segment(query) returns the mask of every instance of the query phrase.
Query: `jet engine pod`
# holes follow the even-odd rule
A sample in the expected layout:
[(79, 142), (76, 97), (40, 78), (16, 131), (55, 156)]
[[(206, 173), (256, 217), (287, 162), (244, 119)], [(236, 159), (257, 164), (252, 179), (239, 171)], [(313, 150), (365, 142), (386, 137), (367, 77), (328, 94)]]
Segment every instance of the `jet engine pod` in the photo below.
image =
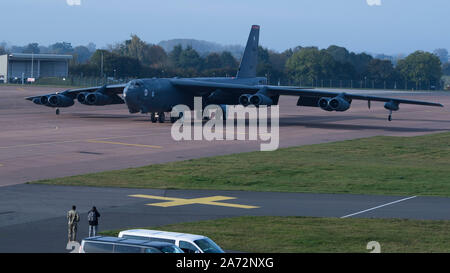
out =
[(43, 105), (47, 105), (48, 101), (48, 97), (46, 96), (41, 96), (39, 100), (40, 100), (40, 104)]
[(103, 94), (99, 92), (93, 92), (95, 93), (90, 93), (86, 96), (85, 100), (86, 104), (91, 105), (95, 105), (100, 106), (107, 105), (112, 103), (114, 99), (111, 97), (107, 95)]
[(394, 101), (389, 101), (384, 104), (384, 108), (391, 111), (398, 111), (399, 109), (399, 103)]
[(324, 98), (321, 98), (318, 102), (318, 106), (322, 109), (326, 111), (333, 111), (333, 110), (329, 104), (330, 100), (330, 98), (322, 97)]
[(261, 94), (255, 94), (250, 97), (250, 104), (252, 104), (256, 106), (263, 105), (267, 105), (269, 106), (273, 104), (273, 100), (271, 98)]
[(31, 101), (34, 103), (40, 105), (42, 105), (40, 96), (39, 98), (35, 98)]
[(82, 104), (87, 104), (86, 99), (86, 95), (87, 97), (88, 93), (82, 92), (83, 93), (79, 93), (77, 96), (77, 101)]
[(244, 106), (248, 106), (250, 103), (250, 99), (251, 95), (247, 94), (244, 94), (240, 96), (239, 99), (239, 104), (243, 105)]
[(345, 99), (341, 97), (335, 97), (335, 98), (330, 99), (328, 103), (330, 108), (333, 110), (341, 112), (348, 110), (350, 107), (350, 102)]
[(52, 107), (69, 107), (73, 105), (74, 103), (73, 99), (67, 96), (59, 94), (60, 95), (51, 95), (48, 99), (48, 105)]

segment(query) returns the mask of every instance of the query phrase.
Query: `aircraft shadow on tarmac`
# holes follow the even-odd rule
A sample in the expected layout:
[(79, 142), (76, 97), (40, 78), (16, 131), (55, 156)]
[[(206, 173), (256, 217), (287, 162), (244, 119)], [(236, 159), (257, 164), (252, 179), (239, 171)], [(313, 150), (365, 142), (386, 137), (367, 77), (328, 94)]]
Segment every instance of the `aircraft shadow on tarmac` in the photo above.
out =
[[(386, 122), (386, 126), (371, 125), (343, 124), (336, 124), (336, 122), (342, 122), (356, 120), (364, 120), (385, 121), (386, 118), (370, 116), (319, 116), (308, 116), (301, 115), (297, 116), (284, 116), (280, 118), (279, 127), (303, 127), (320, 129), (337, 130), (380, 130), (392, 132), (431, 132), (448, 131), (450, 128), (412, 128), (396, 126), (387, 126), (393, 124), (397, 121), (412, 121), (446, 123), (450, 123), (450, 120), (431, 120), (421, 119), (423, 120), (401, 118), (395, 119), (390, 123)], [(107, 119), (111, 121), (117, 120), (118, 121), (129, 120), (126, 122), (145, 122), (152, 123), (148, 116), (140, 116), (138, 117), (130, 115), (104, 114), (80, 113), (73, 113), (71, 114), (66, 114), (66, 117), (72, 118), (91, 119)], [(245, 121), (246, 127), (250, 123), (247, 118)], [(267, 125), (270, 126), (270, 118)], [(170, 121), (165, 124), (171, 125)], [(235, 125), (238, 121), (240, 120), (235, 120)], [(224, 121), (224, 126), (226, 125), (226, 121)], [(204, 125), (207, 121), (203, 121)]]
[[(415, 128), (395, 126), (389, 126), (396, 121), (395, 120), (391, 123), (387, 123), (386, 126), (373, 125), (343, 124), (342, 123), (338, 124), (334, 123), (337, 122), (348, 121), (361, 119), (384, 120), (383, 118), (361, 116), (331, 117), (315, 116), (317, 117), (304, 117), (300, 121), (298, 117), (285, 117), (280, 120), (280, 127), (290, 127), (288, 126), (297, 127), (304, 127), (320, 129), (337, 130), (380, 130), (394, 132), (431, 132), (448, 131), (450, 128)], [(403, 121), (407, 121), (409, 119), (402, 119)]]
[(135, 116), (127, 115), (107, 114), (96, 114), (88, 113), (90, 114), (84, 113), (74, 113), (72, 114), (66, 114), (66, 116), (75, 117), (73, 118), (90, 119), (132, 119), (137, 117)]

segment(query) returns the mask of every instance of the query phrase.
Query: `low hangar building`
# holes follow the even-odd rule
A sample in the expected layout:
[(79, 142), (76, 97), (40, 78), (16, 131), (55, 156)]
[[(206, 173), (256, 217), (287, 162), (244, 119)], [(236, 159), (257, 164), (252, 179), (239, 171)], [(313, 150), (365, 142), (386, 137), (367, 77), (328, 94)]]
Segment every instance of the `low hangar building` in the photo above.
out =
[(68, 77), (68, 68), (70, 60), (74, 57), (71, 55), (43, 54), (13, 53), (10, 54), (2, 55), (0, 57), (0, 82), (3, 78), (4, 83), (11, 82), (18, 79), (22, 79), (33, 78), (37, 79), (43, 77)]

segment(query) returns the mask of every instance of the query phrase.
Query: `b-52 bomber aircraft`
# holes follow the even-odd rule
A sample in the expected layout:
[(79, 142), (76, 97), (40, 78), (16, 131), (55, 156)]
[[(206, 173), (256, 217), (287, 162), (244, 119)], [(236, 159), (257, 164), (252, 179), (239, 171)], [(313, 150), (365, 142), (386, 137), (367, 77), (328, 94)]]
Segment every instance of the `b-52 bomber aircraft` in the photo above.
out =
[[(263, 105), (269, 106), (278, 105), (279, 95), (298, 96), (297, 106), (319, 107), (324, 110), (341, 112), (349, 109), (353, 100), (366, 100), (370, 109), (370, 101), (377, 101), (385, 102), (384, 106), (389, 112), (388, 120), (391, 121), (392, 112), (399, 110), (399, 104), (411, 104), (443, 107), (439, 103), (364, 95), (341, 92), (330, 92), (291, 86), (275, 86), (267, 84), (267, 78), (256, 76), (260, 25), (252, 25), (247, 43), (236, 77), (186, 78), (157, 78), (132, 80), (126, 84), (119, 84), (67, 90), (62, 92), (25, 98), (36, 104), (56, 108), (56, 114), (59, 114), (59, 108), (73, 106), (75, 98), (81, 104), (93, 106), (100, 106), (114, 104), (126, 104), (130, 113), (141, 113), (146, 114), (150, 113), (152, 122), (158, 121), (162, 124), (165, 120), (165, 112), (171, 112), (173, 107), (180, 104), (189, 106), (193, 110), (194, 97), (202, 97), (203, 107), (213, 104), (220, 105), (225, 114), (226, 105), (258, 106)], [(171, 121), (175, 122), (179, 117), (171, 117)]]

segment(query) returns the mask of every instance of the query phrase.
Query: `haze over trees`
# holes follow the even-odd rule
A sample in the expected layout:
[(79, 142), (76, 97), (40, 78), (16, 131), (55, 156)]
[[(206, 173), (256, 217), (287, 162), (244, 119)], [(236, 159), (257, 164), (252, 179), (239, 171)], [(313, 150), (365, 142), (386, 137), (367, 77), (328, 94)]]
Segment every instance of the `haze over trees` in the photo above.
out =
[(157, 44), (167, 52), (171, 52), (175, 46), (181, 45), (183, 49), (184, 48), (191, 47), (197, 51), (199, 55), (203, 56), (203, 57), (212, 53), (220, 53), (226, 51), (230, 53), (236, 58), (239, 59), (244, 51), (244, 47), (240, 45), (226, 45), (226, 46), (211, 42), (199, 40), (191, 39), (170, 39), (172, 40), (162, 41)]
[(442, 70), (443, 74), (447, 76), (450, 76), (450, 63), (448, 62), (444, 64)]
[(4, 47), (2, 46), (0, 46), (0, 55), (3, 55), (7, 53)]
[(440, 49), (435, 49), (433, 52), (433, 54), (435, 54), (443, 64), (448, 62), (449, 55), (448, 50), (443, 48), (438, 48)]

